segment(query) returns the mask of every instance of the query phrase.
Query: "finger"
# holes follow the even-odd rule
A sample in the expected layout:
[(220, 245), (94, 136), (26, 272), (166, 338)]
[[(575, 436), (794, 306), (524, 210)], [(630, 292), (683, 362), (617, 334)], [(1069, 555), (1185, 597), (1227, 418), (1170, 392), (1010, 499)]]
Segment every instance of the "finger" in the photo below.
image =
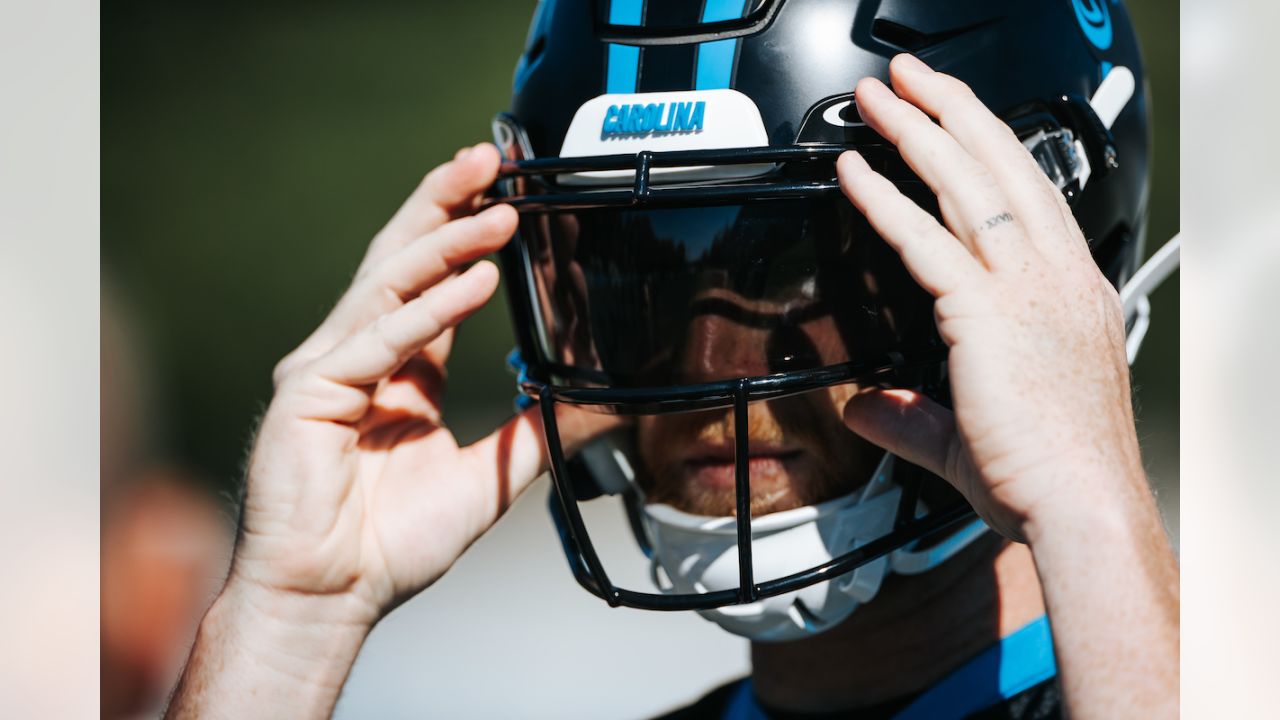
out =
[(476, 215), (454, 220), (419, 238), (381, 261), (371, 274), (373, 290), (379, 293), (385, 289), (402, 298), (413, 297), (465, 264), (497, 250), (507, 242), (515, 231), (518, 219), (518, 213), (509, 205), (496, 205)]
[(860, 154), (853, 150), (841, 155), (837, 162), (837, 172), (842, 191), (865, 217), (880, 236), (899, 253), (909, 273), (927, 292), (936, 297), (950, 293), (962, 284), (977, 279), (984, 270), (973, 255), (932, 216), (907, 197), (890, 181), (869, 167)]
[[(498, 205), (477, 215), (452, 221), (381, 261), (376, 268), (359, 277), (313, 334), (277, 366), (275, 377), (278, 384), (288, 372), (321, 355), (377, 317), (389, 312), (456, 271), (461, 266), (498, 249), (509, 240), (514, 231), (518, 216), (510, 206)], [(447, 357), (451, 342), (451, 333), (446, 333), (428, 348), (428, 357), (441, 365)]]
[(311, 372), (338, 383), (353, 386), (367, 386), (389, 376), (409, 358), (446, 330), (456, 325), (483, 305), (497, 288), (498, 272), (492, 263), (483, 260), (465, 272), (430, 289), (417, 298), (371, 323), (362, 330), (348, 338), (312, 365)]
[(1026, 227), (1033, 242), (1048, 240), (1049, 250), (1062, 245), (1062, 216), (1058, 208), (1063, 198), (1009, 126), (997, 117), (978, 99), (969, 86), (955, 77), (934, 71), (918, 59), (908, 54), (899, 54), (889, 65), (894, 89), (902, 98), (938, 120), (942, 126), (967, 152), (987, 169), (1008, 198), (1013, 211)]
[(856, 85), (855, 96), (861, 116), (873, 129), (898, 148), (904, 160), (937, 195), (946, 225), (988, 265), (1021, 264), (1029, 247), (1022, 238), (1023, 233), (1007, 199), (989, 172), (960, 146), (949, 133), (936, 125), (919, 109), (899, 98), (876, 78), (865, 78)]
[(500, 162), (500, 155), (496, 147), (489, 143), (481, 143), (460, 153), (455, 159), (437, 167), (428, 173), (419, 185), (373, 241), (361, 266), (362, 271), (374, 265), (388, 255), (453, 218), (473, 212), (480, 194), (495, 181)]
[(922, 394), (903, 389), (872, 389), (858, 394), (849, 400), (844, 409), (844, 423), (856, 434), (889, 452), (925, 469), (948, 480), (950, 452), (955, 443), (956, 433), (953, 413)]

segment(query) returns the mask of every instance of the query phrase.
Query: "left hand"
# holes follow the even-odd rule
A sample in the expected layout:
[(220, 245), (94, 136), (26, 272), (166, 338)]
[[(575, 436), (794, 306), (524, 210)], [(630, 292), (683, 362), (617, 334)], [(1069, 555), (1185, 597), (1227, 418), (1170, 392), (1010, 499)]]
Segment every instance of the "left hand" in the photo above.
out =
[(910, 55), (898, 55), (889, 66), (894, 91), (872, 78), (859, 82), (854, 96), (863, 119), (898, 149), (905, 160), (938, 197), (946, 228), (873, 170), (856, 152), (845, 153), (837, 164), (842, 190), (885, 240), (898, 251), (911, 274), (934, 298), (937, 327), (949, 348), (948, 367), (955, 413), (910, 390), (870, 390), (857, 395), (845, 408), (845, 423), (863, 437), (951, 482), (989, 525), (1007, 537), (1026, 541), (1031, 526), (1066, 513), (1088, 512), (1102, 506), (1125, 507), (1123, 495), (1149, 504), (1132, 414), (1124, 325), (1118, 294), (1095, 265), (1084, 237), (1064, 199), (1007, 125), (990, 112), (962, 81), (934, 71)]

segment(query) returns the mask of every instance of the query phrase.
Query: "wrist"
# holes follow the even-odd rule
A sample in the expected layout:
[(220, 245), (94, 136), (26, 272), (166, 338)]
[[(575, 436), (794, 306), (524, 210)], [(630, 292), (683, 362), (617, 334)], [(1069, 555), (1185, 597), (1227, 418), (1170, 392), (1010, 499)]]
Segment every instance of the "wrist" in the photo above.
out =
[(273, 591), (236, 578), (233, 574), (202, 620), (192, 663), (216, 659), (217, 674), (207, 680), (218, 685), (212, 695), (228, 716), (268, 717), (286, 714), (296, 717), (329, 717), (345, 680), (373, 623), (364, 621), (355, 609), (345, 607), (341, 598), (292, 594)]
[(234, 623), (243, 629), (239, 634), (266, 657), (280, 656), (304, 658), (322, 664), (334, 663), (348, 657), (353, 659), (377, 620), (377, 615), (359, 600), (349, 595), (333, 595), (294, 593), (265, 587), (237, 578), (234, 573), (210, 609), (214, 621), (225, 625)]
[(1023, 535), (1033, 550), (1048, 543), (1065, 542), (1095, 542), (1133, 533), (1136, 521), (1158, 516), (1144, 473), (1123, 469), (1118, 471), (1077, 473), (1072, 477), (1053, 478), (1053, 486), (1058, 490), (1048, 494), (1027, 512), (1023, 525)]

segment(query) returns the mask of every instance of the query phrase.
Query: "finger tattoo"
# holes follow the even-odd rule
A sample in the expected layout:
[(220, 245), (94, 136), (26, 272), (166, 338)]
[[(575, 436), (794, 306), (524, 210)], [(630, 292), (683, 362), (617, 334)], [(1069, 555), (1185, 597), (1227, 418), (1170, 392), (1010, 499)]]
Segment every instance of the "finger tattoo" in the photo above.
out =
[(974, 234), (993, 229), (1004, 224), (1013, 222), (1014, 218), (1010, 212), (1003, 212), (1003, 213), (990, 217), (974, 229)]

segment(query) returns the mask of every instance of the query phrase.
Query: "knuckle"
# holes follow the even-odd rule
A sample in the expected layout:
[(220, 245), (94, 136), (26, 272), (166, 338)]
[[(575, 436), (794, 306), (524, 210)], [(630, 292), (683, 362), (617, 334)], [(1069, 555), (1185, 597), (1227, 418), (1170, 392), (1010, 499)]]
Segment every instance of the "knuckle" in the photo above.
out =
[(402, 301), (405, 292), (397, 269), (403, 265), (403, 258), (394, 257), (385, 259), (369, 270), (365, 277), (357, 279), (352, 288), (354, 296), (362, 298), (380, 298), (385, 294), (387, 300), (393, 301), (388, 307), (394, 307)]
[(973, 188), (994, 207), (999, 207), (1005, 204), (999, 181), (987, 168), (975, 161), (968, 161), (967, 166), (967, 172), (972, 176)]
[(968, 84), (956, 76), (943, 73), (936, 74), (941, 80), (945, 90), (955, 96), (970, 99), (976, 99), (976, 96)]
[(278, 391), (285, 383), (288, 378), (294, 371), (298, 364), (296, 352), (292, 352), (277, 362), (273, 368), (271, 373), (273, 388)]
[(311, 363), (299, 363), (294, 370), (282, 377), (274, 389), (274, 395), (273, 404), (278, 404), (282, 402), (287, 405), (296, 405), (299, 398), (303, 398), (309, 395), (308, 384), (312, 382), (307, 378), (315, 374), (302, 370), (310, 367)]
[(390, 315), (382, 315), (376, 319), (369, 329), (374, 341), (378, 344), (379, 349), (393, 356), (399, 356), (399, 351), (398, 346), (395, 340), (394, 332), (391, 326)]
[(909, 153), (917, 153), (926, 150), (932, 137), (932, 123), (909, 121), (899, 134), (898, 146)]
[(271, 375), (274, 389), (278, 390), (292, 379), (298, 375), (322, 353), (321, 346), (314, 335), (282, 358), (274, 365)]
[(952, 115), (968, 111), (976, 110), (978, 106), (985, 108), (981, 103), (968, 85), (962, 81), (952, 76), (941, 75), (940, 93), (943, 99), (940, 115)]
[(451, 164), (449, 161), (440, 165), (435, 166), (424, 174), (419, 184), (419, 188), (426, 188), (433, 184), (435, 180), (441, 176)]
[(1123, 304), (1118, 290), (1098, 272), (1099, 282), (1099, 293), (1103, 304), (1104, 310), (1112, 319), (1118, 319), (1123, 320)]
[(914, 236), (932, 238), (937, 236), (938, 226), (937, 222), (932, 216), (922, 212), (912, 213), (912, 218), (910, 222), (910, 230)]
[(981, 314), (980, 306), (985, 305), (986, 299), (982, 293), (968, 289), (964, 292), (950, 293), (938, 297), (935, 301), (933, 310), (935, 319), (939, 324), (949, 320), (956, 320)]

